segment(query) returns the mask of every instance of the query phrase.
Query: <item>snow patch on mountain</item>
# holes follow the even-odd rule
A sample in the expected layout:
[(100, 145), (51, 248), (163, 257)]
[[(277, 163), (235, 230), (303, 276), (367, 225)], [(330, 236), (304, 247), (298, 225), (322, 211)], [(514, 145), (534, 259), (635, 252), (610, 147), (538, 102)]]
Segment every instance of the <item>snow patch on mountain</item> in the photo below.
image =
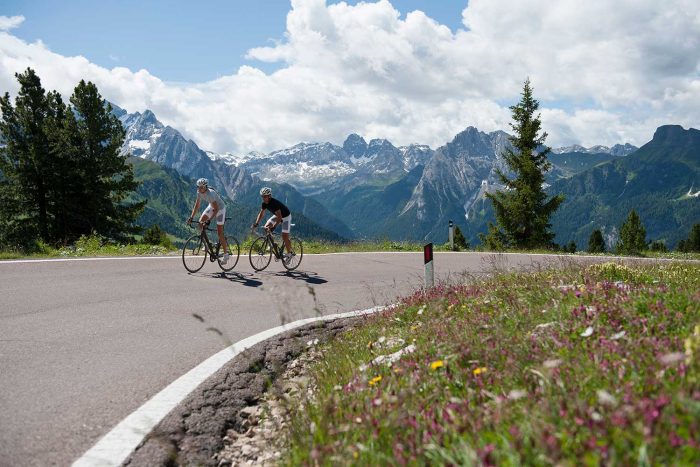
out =
[(552, 153), (556, 154), (569, 153), (598, 154), (609, 154), (620, 157), (628, 155), (637, 150), (638, 148), (628, 143), (623, 144), (617, 144), (611, 147), (600, 145), (595, 145), (589, 148), (574, 144), (574, 145), (557, 148), (552, 149)]
[(238, 154), (228, 153), (222, 154), (209, 151), (205, 151), (208, 157), (213, 161), (221, 161), (227, 165), (231, 165), (237, 167), (250, 161), (258, 159), (263, 159), (269, 157), (263, 153), (255, 151), (250, 152), (246, 154)]

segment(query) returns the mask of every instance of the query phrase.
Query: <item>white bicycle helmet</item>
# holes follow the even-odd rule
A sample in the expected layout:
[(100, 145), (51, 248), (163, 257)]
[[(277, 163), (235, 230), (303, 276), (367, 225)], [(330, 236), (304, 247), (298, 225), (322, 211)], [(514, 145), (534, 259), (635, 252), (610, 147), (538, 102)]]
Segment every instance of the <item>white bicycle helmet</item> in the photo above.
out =
[(199, 178), (196, 183), (198, 187), (207, 186), (208, 186), (208, 180), (205, 178)]
[(260, 195), (263, 196), (271, 195), (272, 193), (272, 192), (271, 188), (267, 187), (263, 187), (260, 191)]

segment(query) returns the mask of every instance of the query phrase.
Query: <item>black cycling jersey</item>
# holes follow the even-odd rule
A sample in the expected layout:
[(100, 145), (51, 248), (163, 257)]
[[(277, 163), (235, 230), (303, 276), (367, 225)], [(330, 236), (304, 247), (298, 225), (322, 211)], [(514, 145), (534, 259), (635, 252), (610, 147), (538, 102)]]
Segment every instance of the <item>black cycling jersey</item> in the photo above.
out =
[(277, 210), (281, 210), (282, 217), (286, 217), (290, 215), (289, 209), (282, 203), (276, 199), (271, 197), (268, 203), (263, 202), (261, 208), (269, 210), (271, 213), (275, 214)]

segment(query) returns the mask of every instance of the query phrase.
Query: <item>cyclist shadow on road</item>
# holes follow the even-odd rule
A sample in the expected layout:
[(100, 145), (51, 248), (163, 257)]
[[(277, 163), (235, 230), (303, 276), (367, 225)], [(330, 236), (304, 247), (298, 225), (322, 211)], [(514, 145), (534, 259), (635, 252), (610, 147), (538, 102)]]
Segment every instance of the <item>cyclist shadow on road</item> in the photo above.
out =
[(274, 274), (282, 277), (290, 277), (297, 280), (301, 280), (305, 281), (310, 284), (314, 284), (318, 285), (323, 284), (329, 282), (317, 274), (318, 273), (312, 272), (287, 271)]
[(208, 274), (212, 277), (222, 279), (226, 279), (232, 282), (236, 282), (240, 283), (245, 286), (252, 287), (259, 287), (263, 285), (263, 282), (254, 278), (252, 274), (241, 273), (237, 272), (230, 272), (228, 273), (222, 272)]

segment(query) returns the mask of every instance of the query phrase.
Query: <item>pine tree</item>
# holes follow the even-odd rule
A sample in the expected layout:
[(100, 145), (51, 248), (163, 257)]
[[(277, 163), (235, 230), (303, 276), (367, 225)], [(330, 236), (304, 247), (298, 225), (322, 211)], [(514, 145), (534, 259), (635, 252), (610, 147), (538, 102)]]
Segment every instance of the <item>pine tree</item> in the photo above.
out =
[(47, 183), (51, 174), (48, 167), (49, 145), (45, 129), (48, 108), (46, 95), (39, 78), (33, 70), (29, 68), (24, 73), (15, 75), (19, 82), (20, 88), (13, 107), (8, 92), (0, 100), (0, 108), (2, 115), (0, 122), (0, 132), (5, 142), (0, 159), (0, 171), (2, 175), (0, 182), (0, 212), (5, 220), (0, 228), (0, 242), (27, 247), (36, 237), (50, 242), (49, 221), (49, 188)]
[(629, 214), (626, 220), (622, 225), (620, 229), (620, 239), (616, 247), (618, 254), (639, 255), (646, 249), (646, 230), (642, 223), (640, 218), (634, 209)]
[(694, 252), (700, 252), (700, 222), (693, 225), (690, 231), (688, 241), (688, 245), (689, 251)]
[(603, 238), (602, 233), (599, 229), (595, 229), (591, 234), (589, 238), (587, 251), (590, 253), (605, 253), (605, 243)]
[(551, 164), (546, 158), (551, 149), (543, 145), (548, 133), (540, 134), (541, 124), (539, 115), (534, 116), (539, 107), (539, 102), (534, 99), (529, 79), (524, 84), (521, 101), (516, 105), (510, 107), (514, 122), (510, 124), (516, 135), (508, 138), (515, 149), (507, 149), (503, 155), (506, 165), (514, 175), (512, 179), (500, 170), (496, 170), (498, 177), (507, 190), (485, 194), (493, 203), (498, 226), (490, 224), (488, 234), (479, 236), (484, 244), (509, 248), (529, 249), (541, 247), (550, 248), (554, 246), (553, 241), (554, 235), (551, 231), (550, 217), (563, 201), (563, 195), (558, 195), (549, 199), (543, 187), (545, 173), (551, 168)]
[(454, 234), (454, 244), (457, 250), (461, 249), (468, 250), (470, 246), (469, 243), (464, 236), (459, 227), (455, 225)]
[(84, 183), (82, 187), (82, 207), (79, 211), (80, 216), (76, 220), (87, 233), (94, 232), (109, 238), (124, 239), (140, 230), (134, 223), (145, 206), (145, 201), (131, 204), (125, 202), (130, 193), (136, 189), (139, 183), (134, 180), (132, 167), (128, 164), (126, 158), (119, 153), (125, 137), (125, 133), (120, 121), (111, 112), (111, 106), (101, 96), (93, 83), (81, 80), (70, 99), (76, 116), (75, 123), (70, 124), (80, 163), (77, 168)]
[(676, 247), (677, 250), (681, 252), (700, 252), (700, 223), (695, 223), (692, 227), (689, 233), (689, 238), (680, 240)]
[(72, 130), (75, 125), (75, 118), (71, 109), (63, 101), (58, 92), (52, 91), (47, 94), (48, 108), (48, 115), (46, 121), (46, 129), (49, 145), (49, 157), (47, 167), (51, 174), (50, 195), (50, 205), (53, 216), (52, 229), (52, 238), (56, 243), (65, 244), (80, 237), (82, 232), (76, 222), (75, 213), (80, 211), (83, 180), (78, 175), (79, 157), (74, 139), (75, 134)]

